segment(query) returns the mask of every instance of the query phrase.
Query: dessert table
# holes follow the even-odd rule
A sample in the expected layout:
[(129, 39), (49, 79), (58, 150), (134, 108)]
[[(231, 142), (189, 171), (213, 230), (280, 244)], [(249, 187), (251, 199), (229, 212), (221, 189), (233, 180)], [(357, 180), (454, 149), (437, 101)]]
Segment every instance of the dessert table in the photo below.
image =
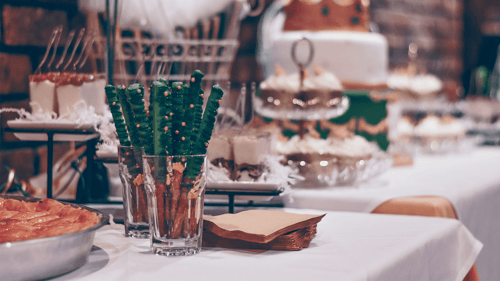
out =
[(500, 211), (500, 149), (493, 147), (480, 147), (468, 153), (443, 155), (422, 155), (416, 157), (413, 166), (394, 168), (375, 179), (349, 187), (334, 187), (318, 189), (293, 189), (293, 200), (284, 200), (285, 206), (297, 208), (312, 208), (324, 210), (383, 213), (413, 215), (436, 216), (452, 218), (458, 218), (485, 246), (478, 258), (476, 264), (481, 281), (500, 280), (500, 269), (497, 265), (500, 260), (500, 222), (498, 218)]
[[(457, 220), (435, 218), (338, 212), (327, 212), (326, 216), (318, 225), (318, 232), (308, 248), (297, 251), (270, 251), (259, 253), (218, 248), (203, 249), (200, 254), (188, 257), (172, 257), (156, 256), (149, 251), (149, 240), (123, 237), (124, 227), (118, 224), (102, 227), (96, 234), (94, 245), (87, 263), (77, 270), (53, 280), (140, 280), (166, 278), (173, 280), (339, 280), (347, 281), (352, 280), (462, 280), (473, 264), (482, 247), (481, 243)], [(308, 210), (284, 209), (289, 212), (312, 214), (321, 214), (325, 212)]]

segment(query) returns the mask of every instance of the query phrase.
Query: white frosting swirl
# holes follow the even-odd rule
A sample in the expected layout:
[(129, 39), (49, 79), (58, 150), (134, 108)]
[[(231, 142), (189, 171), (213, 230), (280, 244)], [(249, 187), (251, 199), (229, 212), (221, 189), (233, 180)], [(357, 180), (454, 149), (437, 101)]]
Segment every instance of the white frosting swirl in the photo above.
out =
[(440, 79), (436, 76), (431, 74), (426, 74), (428, 75), (418, 75), (410, 79), (410, 86), (411, 90), (422, 95), (425, 95), (438, 92), (442, 89), (443, 85)]
[(414, 126), (410, 122), (405, 119), (399, 119), (397, 123), (397, 133), (402, 136), (409, 136), (413, 135)]
[(443, 84), (441, 80), (436, 76), (431, 74), (421, 75), (417, 75), (413, 77), (408, 76), (404, 74), (393, 74), (388, 77), (387, 84), (390, 88), (400, 90), (408, 90), (421, 95), (426, 95), (438, 92), (442, 90)]
[(367, 140), (360, 136), (354, 136), (350, 138), (342, 139), (336, 138), (320, 139), (311, 137), (306, 135), (302, 140), (299, 136), (295, 136), (286, 142), (277, 142), (276, 147), (276, 151), (280, 154), (290, 154), (299, 153), (308, 154), (313, 153), (342, 156), (357, 157), (369, 155), (375, 152), (375, 148), (373, 144), (369, 143)]
[(273, 75), (271, 76), (260, 84), (260, 88), (263, 90), (280, 90), (293, 93), (298, 92), (300, 84), (300, 77), (298, 73), (288, 75)]
[(415, 135), (423, 137), (431, 137), (454, 136), (460, 136), (465, 134), (465, 130), (460, 121), (454, 120), (448, 123), (441, 123), (439, 119), (435, 116), (429, 116), (425, 118), (415, 127), (414, 132)]
[(343, 90), (343, 88), (340, 81), (333, 73), (329, 72), (324, 72), (323, 74), (316, 76), (309, 77), (304, 80), (304, 89), (307, 90), (332, 91), (338, 91)]

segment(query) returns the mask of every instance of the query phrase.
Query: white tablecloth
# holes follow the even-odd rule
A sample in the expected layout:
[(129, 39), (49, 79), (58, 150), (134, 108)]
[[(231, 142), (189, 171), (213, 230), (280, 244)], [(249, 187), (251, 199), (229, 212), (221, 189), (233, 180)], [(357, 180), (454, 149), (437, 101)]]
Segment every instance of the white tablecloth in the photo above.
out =
[[(222, 249), (205, 249), (199, 254), (188, 257), (171, 257), (157, 256), (149, 252), (149, 241), (123, 237), (123, 226), (119, 225), (104, 227), (96, 233), (93, 249), (88, 262), (81, 268), (55, 280), (231, 280), (334, 280), (344, 281), (357, 280), (379, 280), (383, 281), (398, 280), (438, 280), (443, 281), (452, 280), (461, 281), (470, 269), (483, 245), (458, 221), (450, 219), (336, 212), (329, 212), (318, 225), (318, 233), (309, 247), (299, 251), (271, 251), (260, 253)], [(286, 209), (286, 211), (312, 214), (322, 212), (307, 210), (294, 210)]]
[(481, 281), (500, 281), (500, 148), (479, 148), (469, 153), (461, 154), (422, 156), (416, 156), (414, 166), (393, 168), (379, 177), (353, 187), (338, 187), (318, 189), (293, 189), (293, 202), (285, 201), (286, 207), (303, 208), (311, 208), (325, 210), (363, 212), (370, 212), (383, 202), (393, 198), (430, 195), (444, 197), (452, 203), (459, 219), (485, 246), (476, 263)]

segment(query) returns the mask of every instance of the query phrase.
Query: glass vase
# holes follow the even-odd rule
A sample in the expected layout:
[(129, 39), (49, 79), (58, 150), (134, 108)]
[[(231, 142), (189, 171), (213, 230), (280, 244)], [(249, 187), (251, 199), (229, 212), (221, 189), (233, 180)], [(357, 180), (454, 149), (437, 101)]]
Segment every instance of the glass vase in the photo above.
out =
[(148, 206), (150, 230), (151, 249), (156, 254), (169, 256), (190, 255), (198, 253), (201, 248), (204, 198), (206, 179), (206, 155), (168, 156), (153, 156), (143, 155), (143, 167)]
[(119, 175), (124, 187), (123, 196), (124, 214), (125, 236), (129, 237), (144, 238), (149, 238), (149, 218), (148, 214), (146, 193), (144, 187), (144, 181), (142, 165), (142, 148), (135, 148), (131, 146), (118, 146), (119, 171)]

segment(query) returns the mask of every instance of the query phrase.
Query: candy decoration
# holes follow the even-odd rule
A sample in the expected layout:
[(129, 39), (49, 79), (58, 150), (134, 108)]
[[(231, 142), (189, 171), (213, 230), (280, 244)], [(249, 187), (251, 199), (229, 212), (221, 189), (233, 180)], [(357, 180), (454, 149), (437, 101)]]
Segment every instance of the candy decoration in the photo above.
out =
[(150, 155), (154, 155), (153, 135), (147, 114), (146, 113), (143, 96), (144, 90), (144, 86), (136, 83), (128, 87), (125, 92), (134, 114), (134, 119), (138, 128), (139, 138), (146, 154)]
[(111, 85), (107, 85), (105, 88), (105, 91), (114, 122), (120, 145), (125, 146), (130, 146), (131, 144), (129, 138), (128, 132), (126, 128), (125, 122), (123, 118), (120, 104), (118, 99), (117, 94), (115, 87)]

